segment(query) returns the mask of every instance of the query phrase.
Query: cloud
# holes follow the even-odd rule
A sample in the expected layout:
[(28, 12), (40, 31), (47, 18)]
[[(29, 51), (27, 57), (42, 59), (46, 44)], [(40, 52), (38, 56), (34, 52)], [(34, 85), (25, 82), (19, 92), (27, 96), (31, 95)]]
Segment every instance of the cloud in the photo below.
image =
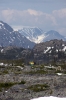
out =
[(8, 22), (9, 21), (10, 22), (13, 17), (14, 11), (12, 10), (4, 10), (0, 13), (2, 14), (2, 18), (6, 20)]
[(52, 14), (54, 17), (57, 23), (57, 27), (56, 28), (60, 34), (61, 32), (62, 35), (66, 35), (66, 8), (63, 9), (58, 10), (54, 10), (52, 13)]
[(27, 10), (30, 15), (40, 16), (43, 15), (43, 12), (37, 11), (35, 10), (29, 9)]
[(55, 10), (53, 11), (53, 15), (55, 18), (59, 26), (66, 26), (66, 8), (63, 8), (65, 9)]
[(62, 18), (66, 18), (66, 8), (58, 10), (54, 10), (53, 12), (54, 16), (62, 19)]
[(8, 9), (6, 10), (2, 10), (1, 12), (0, 19), (2, 19), (8, 23), (16, 25), (14, 24), (18, 25), (16, 24), (20, 25), (18, 24), (22, 25), (20, 24), (25, 25), (30, 25), (35, 26), (39, 25), (39, 26), (44, 24), (44, 25), (51, 21), (51, 24), (54, 20), (53, 17), (51, 15), (44, 13), (43, 12), (30, 9), (21, 11), (17, 10), (12, 10)]
[(59, 30), (59, 32), (64, 32), (65, 35), (66, 18), (66, 8), (58, 10), (55, 10), (50, 14), (40, 11), (32, 10), (34, 9), (20, 10), (8, 9), (4, 10), (0, 10), (0, 19), (1, 19), (11, 25), (15, 27), (18, 26), (16, 27), (20, 26), (20, 27), (24, 25), (25, 26), (37, 26), (46, 30), (51, 30), (52, 29)]

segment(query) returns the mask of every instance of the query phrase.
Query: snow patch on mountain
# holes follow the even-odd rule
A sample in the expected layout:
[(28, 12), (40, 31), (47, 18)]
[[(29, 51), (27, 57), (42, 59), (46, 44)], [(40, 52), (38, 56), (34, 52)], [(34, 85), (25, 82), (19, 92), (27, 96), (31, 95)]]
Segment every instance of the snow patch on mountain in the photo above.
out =
[(42, 42), (45, 37), (45, 33), (43, 32), (44, 31), (37, 27), (24, 27), (20, 30), (18, 30), (19, 32), (20, 33), (26, 37), (28, 39), (33, 42), (38, 43)]
[(38, 43), (39, 43), (52, 40), (55, 39), (59, 39), (60, 40), (61, 39), (65, 41), (66, 39), (65, 37), (61, 35), (56, 31), (52, 30), (47, 32), (45, 32), (39, 28), (37, 27), (24, 27), (20, 30), (18, 30), (20, 34), (24, 35), (26, 38), (33, 42)]
[(63, 47), (62, 51), (66, 51), (66, 46), (64, 46), (64, 49)]
[(40, 35), (36, 37), (31, 38), (27, 37), (30, 41), (34, 41), (35, 43), (39, 43), (44, 41), (42, 40), (46, 37), (45, 36), (43, 33), (42, 35)]
[(0, 21), (0, 25), (4, 26), (5, 25), (1, 22)]
[[(44, 50), (44, 54), (48, 53), (52, 53), (52, 49), (53, 51), (54, 47), (46, 47)], [(62, 43), (62, 49), (58, 49), (56, 48), (55, 50), (57, 54), (60, 50), (61, 51), (65, 52), (66, 50), (66, 45), (65, 47)]]
[(51, 48), (52, 47), (47, 47), (46, 51), (45, 49), (44, 52), (45, 53), (47, 53)]

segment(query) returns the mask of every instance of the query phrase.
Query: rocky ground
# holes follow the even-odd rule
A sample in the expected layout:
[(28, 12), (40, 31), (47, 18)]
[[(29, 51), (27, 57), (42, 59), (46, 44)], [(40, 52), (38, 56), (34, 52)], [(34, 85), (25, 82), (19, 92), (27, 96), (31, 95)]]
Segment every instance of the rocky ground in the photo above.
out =
[[(0, 100), (31, 100), (29, 99), (45, 96), (53, 96), (62, 97), (66, 97), (66, 77), (65, 73), (64, 75), (58, 75), (52, 71), (56, 71), (54, 70), (49, 71), (48, 69), (47, 73), (41, 73), (37, 72), (37, 69), (30, 66), (26, 66), (22, 67), (18, 66), (14, 67), (16, 66), (9, 66), (11, 67), (4, 66), (6, 67), (1, 66), (0, 71)], [(43, 68), (42, 69), (43, 71)], [(35, 72), (37, 73), (34, 73)]]

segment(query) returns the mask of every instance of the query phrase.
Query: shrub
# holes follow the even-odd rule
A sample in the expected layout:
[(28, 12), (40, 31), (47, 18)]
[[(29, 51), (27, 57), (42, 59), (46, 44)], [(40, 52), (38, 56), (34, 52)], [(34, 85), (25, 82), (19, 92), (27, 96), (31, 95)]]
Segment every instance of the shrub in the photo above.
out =
[(26, 83), (23, 79), (19, 84), (25, 84)]
[(56, 71), (54, 72), (56, 73), (61, 73), (63, 71), (58, 70)]
[(5, 83), (0, 83), (0, 90), (2, 90), (2, 88), (7, 89), (12, 86), (16, 84), (17, 83), (7, 82)]
[(3, 74), (8, 74), (8, 72), (9, 71), (5, 70), (4, 69)]
[(46, 74), (47, 72), (48, 71), (40, 70), (36, 70), (38, 71), (32, 71), (26, 73), (28, 74)]
[(49, 87), (47, 84), (35, 84), (37, 85), (33, 85), (27, 88), (33, 91), (33, 92), (37, 92), (44, 91), (50, 88)]

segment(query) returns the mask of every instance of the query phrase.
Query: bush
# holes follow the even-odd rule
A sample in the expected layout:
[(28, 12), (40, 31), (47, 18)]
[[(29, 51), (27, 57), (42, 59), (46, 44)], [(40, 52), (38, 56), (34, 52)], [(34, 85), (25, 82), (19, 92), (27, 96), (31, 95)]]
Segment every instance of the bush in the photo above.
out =
[(5, 82), (7, 83), (0, 83), (0, 91), (2, 88), (7, 89), (12, 86), (16, 84), (17, 83), (7, 82), (9, 83)]
[(33, 92), (37, 92), (44, 91), (50, 88), (49, 87), (47, 84), (35, 84), (37, 85), (33, 85), (27, 88), (33, 91)]
[(25, 84), (26, 83), (23, 79), (19, 84)]
[(56, 71), (54, 72), (56, 73), (61, 73), (63, 71), (58, 70)]
[(40, 70), (35, 70), (37, 71), (31, 71), (25, 73), (27, 74), (46, 74), (47, 72), (48, 71)]
[(3, 74), (8, 74), (8, 72), (9, 71), (5, 70), (4, 69)]

